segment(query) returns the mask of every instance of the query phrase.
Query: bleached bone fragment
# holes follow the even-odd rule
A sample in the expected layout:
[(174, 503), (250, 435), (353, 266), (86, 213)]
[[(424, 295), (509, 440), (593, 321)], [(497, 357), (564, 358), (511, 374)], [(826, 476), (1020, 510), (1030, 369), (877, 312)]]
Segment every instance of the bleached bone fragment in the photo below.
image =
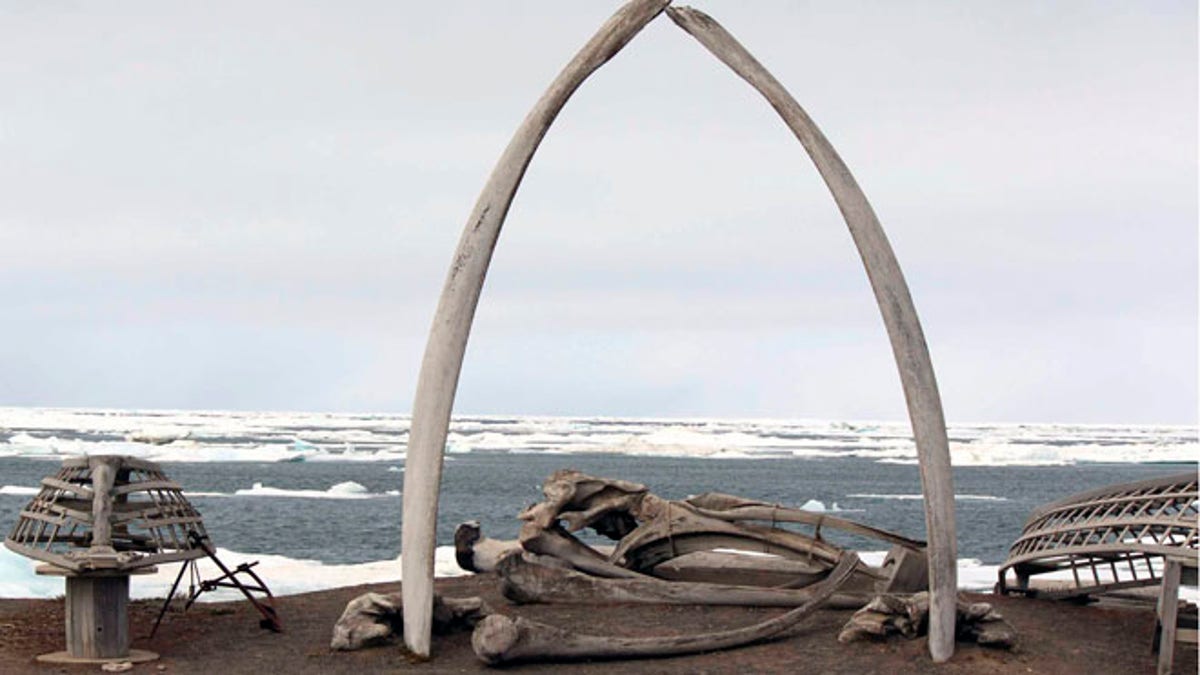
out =
[[(348, 651), (389, 643), (396, 637), (403, 634), (402, 605), (401, 592), (387, 594), (367, 593), (350, 601), (334, 627), (330, 646), (332, 650)], [(442, 634), (473, 627), (484, 617), (493, 611), (480, 597), (456, 598), (445, 598), (435, 593), (432, 609), (432, 628), (435, 633)]]
[[(844, 626), (838, 636), (839, 642), (847, 643), (873, 636), (882, 637), (898, 634), (910, 639), (926, 634), (930, 605), (928, 593), (922, 592), (909, 595), (884, 594), (876, 597), (856, 612)], [(987, 647), (1010, 648), (1015, 645), (1017, 638), (1016, 630), (988, 603), (969, 603), (959, 597), (956, 602), (957, 639), (973, 641)]]
[(497, 540), (483, 536), (479, 521), (467, 521), (457, 526), (454, 537), (456, 562), (462, 569), (476, 573), (493, 571), (500, 558), (509, 553), (522, 550), (520, 542), (513, 540)]

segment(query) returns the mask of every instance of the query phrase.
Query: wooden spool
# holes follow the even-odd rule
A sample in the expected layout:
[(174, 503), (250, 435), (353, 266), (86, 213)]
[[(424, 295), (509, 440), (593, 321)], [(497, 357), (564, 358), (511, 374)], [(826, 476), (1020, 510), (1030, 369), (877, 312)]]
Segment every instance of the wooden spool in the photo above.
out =
[(156, 572), (156, 568), (141, 568), (131, 571), (74, 573), (52, 565), (40, 565), (35, 571), (42, 575), (60, 575), (66, 577), (65, 618), (66, 650), (43, 654), (36, 657), (38, 661), (49, 663), (96, 663), (128, 661), (135, 663), (156, 660), (160, 655), (146, 650), (131, 649), (127, 607), (129, 598), (130, 574), (148, 574)]

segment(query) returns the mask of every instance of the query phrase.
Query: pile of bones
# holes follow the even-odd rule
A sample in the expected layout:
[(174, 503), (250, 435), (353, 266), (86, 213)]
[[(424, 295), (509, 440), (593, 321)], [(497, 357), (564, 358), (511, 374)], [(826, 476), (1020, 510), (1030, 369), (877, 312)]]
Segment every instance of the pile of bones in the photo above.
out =
[[(473, 628), (472, 645), (479, 659), (492, 665), (533, 660), (607, 659), (678, 655), (725, 649), (779, 637), (822, 606), (856, 610), (883, 596), (902, 615), (920, 607), (928, 581), (924, 542), (842, 518), (714, 492), (678, 501), (660, 498), (639, 483), (590, 476), (574, 470), (559, 470), (543, 482), (544, 499), (518, 515), (523, 524), (517, 541), (487, 539), (476, 521), (460, 524), (455, 535), (457, 561), (467, 571), (498, 574), (504, 597), (517, 604), (536, 603), (729, 605), (789, 608), (787, 612), (752, 626), (697, 635), (641, 638), (589, 635), (495, 612), (480, 598), (434, 598), (434, 632)], [(368, 593), (350, 602), (334, 629), (332, 649), (349, 650), (392, 641), (402, 630), (400, 594)], [(821, 528), (832, 528), (885, 542), (893, 546), (879, 568), (864, 564), (853, 552), (822, 539)], [(960, 607), (960, 625), (967, 619), (979, 640), (979, 626), (1006, 626), (990, 608)], [(878, 620), (878, 610), (870, 628), (861, 624), (845, 635), (894, 632), (895, 621)], [(589, 545), (573, 534), (588, 528), (618, 543), (611, 547)], [(812, 526), (812, 536), (779, 525), (787, 523)]]

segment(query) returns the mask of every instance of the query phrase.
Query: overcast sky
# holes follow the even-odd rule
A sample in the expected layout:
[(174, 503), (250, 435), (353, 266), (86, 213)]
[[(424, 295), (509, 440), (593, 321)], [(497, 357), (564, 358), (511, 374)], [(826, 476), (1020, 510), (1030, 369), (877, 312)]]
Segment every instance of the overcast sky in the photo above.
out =
[[(0, 405), (409, 412), (427, 330), (455, 244), (480, 188), (517, 124), (560, 68), (619, 4), (615, 2), (0, 2)], [(719, 19), (790, 89), (838, 149), (876, 209), (908, 279), (926, 333), (949, 421), (1037, 421), (1194, 424), (1197, 419), (1197, 19), (1195, 2), (749, 2), (715, 0), (696, 5)], [(477, 314), (455, 408), (460, 413), (904, 419), (903, 398), (883, 326), (845, 224), (799, 143), (760, 97), (663, 15), (575, 94), (536, 155), (507, 220)]]

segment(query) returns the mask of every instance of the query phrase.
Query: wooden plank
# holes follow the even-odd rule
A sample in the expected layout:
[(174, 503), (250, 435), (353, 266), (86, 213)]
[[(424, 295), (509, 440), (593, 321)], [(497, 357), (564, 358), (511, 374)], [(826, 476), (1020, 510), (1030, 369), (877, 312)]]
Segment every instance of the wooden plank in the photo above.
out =
[(116, 476), (117, 466), (120, 461), (120, 457), (93, 457), (91, 462), (93, 486), (94, 491), (91, 510), (92, 516), (92, 548), (111, 546), (111, 533), (112, 497), (111, 492)]
[(45, 477), (41, 479), (41, 485), (76, 494), (85, 499), (91, 499), (94, 493), (90, 487), (77, 483), (70, 482), (51, 477)]
[(129, 576), (67, 576), (66, 581), (66, 591), (65, 609), (67, 650), (73, 657), (88, 658), (114, 658), (128, 655), (130, 641), (127, 611)]
[(1168, 557), (1163, 575), (1161, 590), (1156, 611), (1160, 628), (1157, 669), (1158, 675), (1168, 675), (1172, 668), (1177, 629), (1178, 593), (1181, 570), (1180, 561)]
[(170, 480), (150, 480), (148, 481), (142, 481), (114, 487), (112, 491), (113, 496), (117, 496), (132, 493), (154, 490), (164, 490), (181, 491), (182, 489), (178, 483)]

